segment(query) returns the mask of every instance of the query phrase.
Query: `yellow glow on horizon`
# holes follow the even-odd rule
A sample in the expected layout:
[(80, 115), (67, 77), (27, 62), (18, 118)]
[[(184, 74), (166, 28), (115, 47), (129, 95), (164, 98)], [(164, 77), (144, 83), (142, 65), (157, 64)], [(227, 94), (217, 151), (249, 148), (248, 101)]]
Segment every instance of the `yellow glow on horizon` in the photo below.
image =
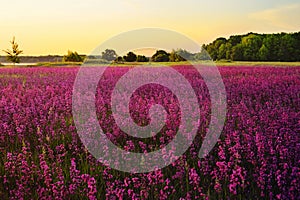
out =
[[(173, 30), (185, 35), (196, 42), (200, 45), (209, 43), (218, 37), (228, 37), (233, 34), (244, 34), (250, 32), (268, 33), (271, 32), (292, 32), (299, 31), (300, 24), (300, 20), (295, 20), (291, 23), (290, 17), (300, 16), (295, 8), (300, 8), (299, 4), (292, 3), (293, 0), (286, 1), (286, 5), (278, 6), (275, 1), (268, 7), (258, 0), (254, 0), (257, 8), (253, 7), (249, 8), (252, 4), (235, 0), (228, 2), (216, 0), (212, 0), (209, 2), (203, 0), (172, 1), (169, 0), (163, 1), (154, 0), (150, 2), (142, 0), (115, 0), (111, 1), (97, 0), (88, 0), (84, 1), (76, 0), (66, 0), (62, 1), (56, 0), (49, 1), (33, 0), (24, 1), (20, 0), (14, 0), (12, 1), (2, 2), (0, 10), (0, 50), (10, 48), (10, 42), (13, 36), (16, 36), (16, 41), (24, 52), (24, 55), (62, 55), (66, 54), (68, 50), (75, 51), (81, 54), (88, 54), (104, 41), (120, 33), (135, 29), (152, 27)], [(1, 50), (0, 56), (4, 54)], [(241, 9), (236, 9), (238, 5)], [(273, 19), (281, 19), (276, 21)]]

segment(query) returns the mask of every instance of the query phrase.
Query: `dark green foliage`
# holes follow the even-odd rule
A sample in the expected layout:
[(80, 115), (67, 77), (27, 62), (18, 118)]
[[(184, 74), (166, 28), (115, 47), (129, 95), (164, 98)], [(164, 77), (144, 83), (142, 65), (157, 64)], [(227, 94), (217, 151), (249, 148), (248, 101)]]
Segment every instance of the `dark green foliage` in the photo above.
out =
[(76, 51), (74, 52), (73, 52), (69, 50), (67, 55), (64, 55), (62, 59), (63, 62), (83, 62), (84, 58), (84, 56), (80, 56)]
[(242, 44), (239, 44), (235, 46), (232, 48), (231, 57), (230, 55), (231, 60), (237, 60), (241, 61), (239, 60), (244, 60), (243, 54), (244, 56)]
[(115, 61), (115, 62), (119, 63), (123, 63), (124, 61), (122, 57), (123, 56), (118, 56)]
[(300, 61), (300, 32), (296, 33), (265, 34), (249, 33), (245, 35), (238, 35), (232, 36), (227, 40), (224, 38), (219, 38), (207, 45), (202, 46), (209, 54), (213, 60), (217, 60), (230, 59), (236, 61)]
[(163, 50), (157, 50), (155, 54), (151, 57), (151, 60), (155, 62), (168, 62), (169, 60), (169, 56), (170, 54)]
[[(295, 59), (298, 55), (297, 56), (297, 52), (295, 48), (295, 44), (297, 43), (296, 39), (289, 34), (282, 34), (281, 37), (280, 46), (278, 54), (280, 55), (281, 59), (281, 61), (287, 61), (291, 60), (292, 61), (296, 61)], [(299, 53), (299, 48), (298, 51)]]
[[(231, 36), (227, 39), (222, 37), (218, 38), (211, 43), (203, 46), (201, 51), (196, 53), (192, 53), (182, 49), (173, 50), (169, 53), (164, 50), (157, 50), (155, 54), (151, 56), (151, 61), (156, 62), (175, 62), (188, 61), (207, 60), (214, 59), (212, 60), (253, 61), (300, 61), (300, 32), (294, 33), (264, 34), (253, 33), (251, 32), (244, 35), (235, 35)], [(137, 55), (130, 51), (126, 56), (121, 57), (117, 57), (115, 51), (107, 49), (106, 51), (102, 53), (102, 58), (109, 60), (114, 60), (119, 63), (124, 61), (129, 62), (148, 62), (150, 59), (142, 55)]]
[(262, 39), (260, 35), (254, 34), (253, 35), (252, 33), (247, 36), (243, 37), (241, 42), (243, 50), (243, 56), (244, 60), (248, 60), (255, 61), (259, 60), (258, 57), (258, 52), (260, 48), (262, 45)]
[(263, 61), (267, 61), (268, 60), (268, 56), (269, 50), (265, 45), (264, 43), (259, 50), (258, 52), (258, 56), (259, 60)]
[(112, 61), (116, 60), (117, 56), (117, 52), (116, 54), (115, 50), (111, 49), (106, 49), (103, 53), (102, 51), (102, 56), (101, 58), (108, 61)]
[(149, 60), (146, 56), (142, 55), (138, 55), (137, 58), (137, 60), (135, 61), (140, 62), (148, 62)]
[(21, 50), (19, 50), (19, 46), (15, 41), (15, 37), (12, 38), (14, 39), (10, 42), (12, 46), (12, 50), (6, 49), (8, 50), (3, 50), (7, 55), (7, 60), (14, 63), (14, 64), (16, 63), (20, 63), (19, 53), (20, 54), (24, 52)]
[(160, 54), (156, 56), (153, 58), (154, 63), (155, 62), (168, 62), (169, 60), (169, 59), (168, 55), (164, 54)]
[(132, 52), (128, 52), (126, 56), (123, 57), (123, 59), (127, 62), (135, 62), (137, 59), (137, 55), (136, 54)]
[(219, 60), (223, 58), (226, 58), (226, 49), (227, 51), (226, 47), (226, 43), (222, 43), (224, 44), (221, 44), (218, 50), (217, 59)]
[(233, 35), (235, 36), (230, 36), (229, 40), (227, 41), (233, 46), (234, 46), (240, 43), (242, 38), (242, 36), (240, 35)]
[[(218, 38), (212, 43), (208, 45), (204, 46), (205, 50), (209, 53), (211, 58), (214, 60), (223, 59), (223, 57), (220, 57), (219, 55), (220, 53), (220, 55), (224, 52), (221, 52), (219, 53), (219, 49), (222, 45), (223, 50), (225, 48), (224, 46), (226, 43), (226, 39), (224, 38)], [(224, 59), (226, 55), (226, 51), (224, 54)]]

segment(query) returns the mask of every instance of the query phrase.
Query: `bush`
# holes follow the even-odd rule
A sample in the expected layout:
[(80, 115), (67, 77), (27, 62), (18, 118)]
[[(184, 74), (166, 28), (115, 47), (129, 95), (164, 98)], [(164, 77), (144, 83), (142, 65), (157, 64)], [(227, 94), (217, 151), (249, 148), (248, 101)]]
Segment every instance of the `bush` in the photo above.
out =
[(135, 54), (132, 52), (128, 52), (126, 56), (123, 57), (123, 59), (127, 62), (133, 62), (137, 61), (137, 57), (136, 54)]
[(63, 56), (63, 57), (62, 61), (65, 62), (83, 62), (84, 58), (84, 56), (81, 56), (75, 51), (76, 52), (68, 51), (68, 54)]
[(148, 62), (149, 60), (150, 59), (143, 55), (138, 55), (137, 58), (137, 62)]
[(120, 56), (118, 56), (115, 61), (117, 63), (123, 63), (124, 61), (122, 57)]
[(166, 51), (162, 50), (158, 50), (151, 58), (152, 61), (157, 62), (168, 62), (169, 60), (169, 55)]

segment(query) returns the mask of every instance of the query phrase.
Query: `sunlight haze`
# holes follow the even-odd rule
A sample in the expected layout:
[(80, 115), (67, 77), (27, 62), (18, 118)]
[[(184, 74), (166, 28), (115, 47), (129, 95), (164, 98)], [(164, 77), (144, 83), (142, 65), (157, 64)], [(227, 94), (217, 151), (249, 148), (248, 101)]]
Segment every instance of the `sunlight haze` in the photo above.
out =
[(300, 23), (300, 5), (299, 1), (293, 0), (240, 1), (236, 0), (223, 1), (217, 0), (204, 1), (200, 0), (173, 1), (169, 0), (162, 1), (154, 0), (150, 1), (140, 0), (114, 0), (110, 1), (96, 0), (53, 0), (49, 1), (41, 0), (17, 0), (5, 1), (1, 0), (0, 15), (0, 47), (1, 51), (0, 55), (4, 55), (3, 49), (11, 48), (9, 41), (15, 36), (17, 42), (24, 51), (24, 55), (63, 55), (69, 50), (76, 51), (81, 54), (87, 54), (104, 41), (115, 35), (127, 31), (140, 28), (154, 27), (168, 29), (184, 34), (200, 44), (211, 42), (218, 37), (228, 37), (233, 34), (244, 34), (250, 32), (266, 33), (287, 32), (292, 32), (299, 31)]

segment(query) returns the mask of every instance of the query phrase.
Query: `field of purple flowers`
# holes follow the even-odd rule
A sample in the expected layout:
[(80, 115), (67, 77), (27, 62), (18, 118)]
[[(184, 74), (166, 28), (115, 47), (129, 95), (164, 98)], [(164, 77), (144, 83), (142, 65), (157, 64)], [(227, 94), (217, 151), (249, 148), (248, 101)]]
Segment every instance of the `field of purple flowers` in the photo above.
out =
[[(198, 99), (201, 112), (201, 120), (196, 138), (186, 153), (174, 163), (162, 169), (148, 173), (132, 174), (115, 170), (100, 163), (85, 148), (77, 134), (72, 115), (72, 89), (79, 67), (48, 68), (0, 68), (0, 199), (290, 199), (300, 199), (300, 67), (219, 67), (226, 88), (228, 109), (224, 129), (214, 149), (203, 160), (197, 157), (210, 120), (210, 97), (205, 83), (195, 69), (187, 66), (173, 67), (186, 78), (194, 89)], [(111, 113), (109, 97), (118, 79), (131, 68), (117, 67), (108, 69), (99, 82), (96, 106), (99, 123), (113, 143), (129, 151), (140, 152), (151, 151), (163, 147), (173, 139), (179, 120), (176, 114), (180, 109), (177, 99), (166, 88), (151, 84), (141, 88), (134, 94), (130, 106), (134, 110), (131, 115), (135, 122), (142, 126), (149, 123), (147, 105), (154, 102), (162, 104), (168, 112), (168, 121), (173, 121), (152, 139), (138, 139), (127, 135), (117, 128)]]

